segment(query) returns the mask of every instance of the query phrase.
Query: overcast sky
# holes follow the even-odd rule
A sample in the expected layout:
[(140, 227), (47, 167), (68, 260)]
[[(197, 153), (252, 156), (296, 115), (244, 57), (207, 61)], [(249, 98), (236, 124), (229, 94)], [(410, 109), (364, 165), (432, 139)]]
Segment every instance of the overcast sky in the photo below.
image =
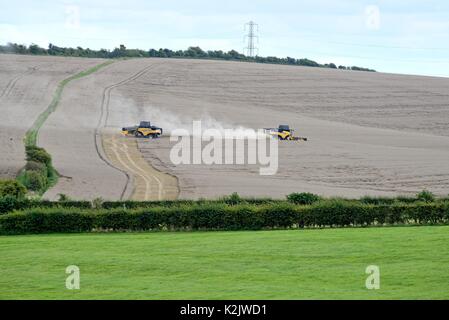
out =
[(280, 57), (310, 58), (322, 63), (333, 62), (337, 64), (365, 66), (386, 72), (445, 76), (449, 76), (449, 1), (439, 0), (317, 0), (310, 1), (292, 0), (193, 0), (185, 1), (163, 0), (53, 1), (0, 0), (0, 43), (15, 42), (27, 44), (34, 43), (47, 47), (51, 43), (61, 46), (80, 46), (95, 49), (112, 49), (122, 43), (129, 48), (156, 48), (185, 49), (189, 46), (199, 46), (206, 50), (236, 50), (242, 52), (244, 47), (244, 24), (252, 19), (259, 24), (259, 52), (262, 57), (272, 55)]

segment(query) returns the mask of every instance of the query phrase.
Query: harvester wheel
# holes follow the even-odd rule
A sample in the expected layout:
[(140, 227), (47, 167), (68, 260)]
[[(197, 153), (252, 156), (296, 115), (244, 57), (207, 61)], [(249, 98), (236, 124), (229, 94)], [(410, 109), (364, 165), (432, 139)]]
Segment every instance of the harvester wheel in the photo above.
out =
[(137, 131), (136, 131), (134, 135), (135, 135), (135, 137), (139, 138), (143, 136), (143, 134), (141, 132)]

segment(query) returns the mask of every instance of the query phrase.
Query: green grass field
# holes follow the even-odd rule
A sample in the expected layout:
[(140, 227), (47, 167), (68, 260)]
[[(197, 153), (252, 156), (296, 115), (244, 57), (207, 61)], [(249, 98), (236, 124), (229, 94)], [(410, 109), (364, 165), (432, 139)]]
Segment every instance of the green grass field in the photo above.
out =
[[(0, 299), (6, 299), (342, 299), (449, 299), (449, 227), (392, 227), (384, 228), (249, 232), (145, 233), (16, 236), (0, 237)], [(379, 265), (381, 273), (381, 289), (373, 291), (365, 289), (365, 270), (368, 265)], [(81, 272), (81, 290), (67, 290), (65, 286), (65, 270), (68, 265), (78, 265)]]

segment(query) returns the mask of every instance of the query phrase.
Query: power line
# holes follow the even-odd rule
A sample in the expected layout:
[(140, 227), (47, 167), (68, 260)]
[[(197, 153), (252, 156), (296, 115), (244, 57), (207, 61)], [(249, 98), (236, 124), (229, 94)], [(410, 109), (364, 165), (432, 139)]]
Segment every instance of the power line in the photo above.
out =
[[(449, 47), (416, 47), (410, 46), (388, 45), (381, 44), (363, 43), (364, 42), (358, 43), (352, 43), (341, 41), (325, 40), (321, 34), (315, 33), (308, 33), (306, 34), (302, 34), (297, 37), (304, 38), (311, 38), (317, 42), (324, 43), (341, 45), (348, 46), (354, 46), (361, 47), (376, 48), (395, 49), (418, 50), (443, 51), (449, 51)], [(360, 34), (340, 34), (340, 36), (345, 36), (364, 37)]]
[(258, 49), (255, 45), (255, 40), (259, 41), (259, 37), (255, 33), (259, 31), (258, 25), (252, 21), (248, 22), (250, 23), (245, 24), (245, 32), (248, 26), (248, 34), (244, 36), (246, 38), (248, 42), (247, 47), (243, 49), (245, 50), (247, 56), (251, 57), (255, 57), (256, 55), (256, 50), (258, 55)]
[(334, 57), (346, 58), (361, 59), (374, 61), (378, 60), (381, 61), (398, 62), (405, 63), (409, 62), (420, 63), (429, 63), (444, 64), (448, 64), (448, 59), (407, 59), (391, 58), (385, 57), (385, 58), (370, 56), (348, 55), (345, 53), (337, 53), (317, 51), (306, 50), (300, 52), (313, 55), (325, 55), (329, 56), (330, 55)]

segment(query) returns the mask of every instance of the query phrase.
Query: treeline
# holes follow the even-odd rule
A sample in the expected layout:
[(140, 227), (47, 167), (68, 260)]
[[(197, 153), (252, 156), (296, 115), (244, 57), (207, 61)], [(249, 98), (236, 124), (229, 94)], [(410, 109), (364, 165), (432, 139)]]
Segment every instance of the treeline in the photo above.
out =
[(9, 43), (6, 45), (0, 45), (0, 53), (7, 53), (37, 55), (64, 56), (75, 57), (100, 58), (108, 59), (119, 58), (155, 57), (160, 58), (183, 58), (206, 59), (227, 60), (274, 64), (304, 66), (361, 71), (376, 72), (372, 69), (353, 66), (337, 66), (335, 63), (321, 64), (309, 59), (297, 59), (289, 57), (284, 58), (272, 57), (249, 57), (234, 50), (226, 52), (220, 50), (216, 51), (205, 51), (198, 47), (190, 47), (186, 50), (178, 50), (176, 51), (168, 49), (151, 49), (147, 51), (139, 49), (128, 49), (123, 44), (111, 51), (106, 49), (95, 50), (80, 47), (74, 48), (59, 47), (50, 43), (47, 49), (34, 44), (28, 46), (15, 43)]

